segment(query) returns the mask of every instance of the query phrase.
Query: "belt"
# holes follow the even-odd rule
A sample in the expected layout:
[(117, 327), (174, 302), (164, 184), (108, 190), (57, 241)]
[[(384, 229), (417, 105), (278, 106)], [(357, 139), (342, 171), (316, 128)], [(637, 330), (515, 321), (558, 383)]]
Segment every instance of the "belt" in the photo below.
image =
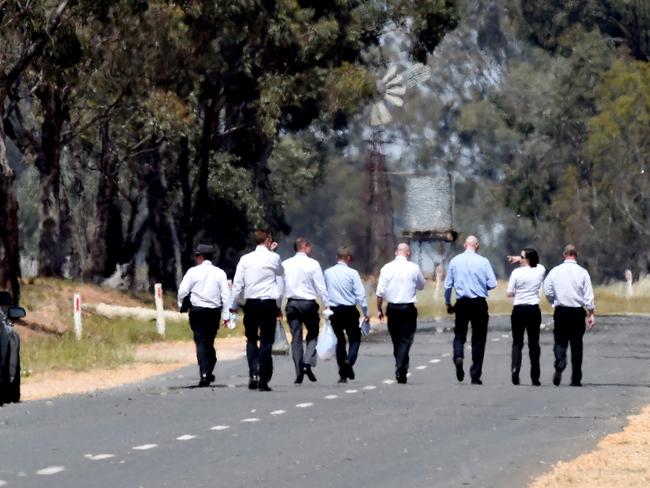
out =
[(293, 298), (289, 298), (287, 299), (288, 303), (290, 301), (307, 302), (314, 302), (317, 300), (313, 299), (307, 299)]

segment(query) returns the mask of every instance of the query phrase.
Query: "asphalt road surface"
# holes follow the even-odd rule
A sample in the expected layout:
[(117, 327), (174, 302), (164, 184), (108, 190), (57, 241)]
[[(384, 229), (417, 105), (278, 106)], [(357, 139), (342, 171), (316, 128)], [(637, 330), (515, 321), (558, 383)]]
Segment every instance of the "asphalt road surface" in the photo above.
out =
[(339, 386), (335, 362), (321, 362), (315, 370), (319, 382), (293, 386), (293, 368), (288, 356), (276, 357), (271, 393), (248, 391), (245, 359), (217, 364), (215, 388), (196, 389), (196, 367), (131, 386), (85, 395), (0, 407), (0, 487), (146, 487), (396, 487), (524, 487), (532, 477), (549, 470), (552, 464), (591, 450), (604, 435), (622, 429), (628, 416), (650, 402), (650, 319), (638, 317), (600, 317), (596, 329), (586, 335), (583, 388), (570, 387), (568, 369), (559, 388), (552, 385), (552, 333), (542, 333), (542, 387), (530, 386), (525, 355), (520, 387), (510, 384), (509, 366), (510, 342), (508, 317), (492, 317), (489, 331), (482, 387), (456, 381), (450, 357), (452, 334), (443, 330), (450, 322), (420, 322), (412, 352), (408, 385), (394, 384), (391, 345), (386, 333), (375, 333), (362, 346), (354, 381)]

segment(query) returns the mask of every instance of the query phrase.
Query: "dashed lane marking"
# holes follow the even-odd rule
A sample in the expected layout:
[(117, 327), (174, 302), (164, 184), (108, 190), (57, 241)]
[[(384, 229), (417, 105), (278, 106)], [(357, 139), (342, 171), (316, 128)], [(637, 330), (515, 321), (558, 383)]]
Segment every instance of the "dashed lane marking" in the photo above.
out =
[(334, 394), (329, 394), (331, 395), (327, 395), (323, 398), (328, 399), (334, 399), (338, 398), (338, 395)]
[(497, 337), (498, 338), (492, 338), (491, 341), (494, 342), (499, 342), (501, 339)]
[(87, 459), (94, 461), (103, 460), (111, 458), (115, 457), (114, 456), (113, 454), (100, 454), (94, 455), (90, 454), (86, 454), (83, 456)]
[(434, 364), (439, 363), (440, 361), (440, 359), (431, 359), (429, 362), (429, 363)]
[(418, 370), (423, 370), (427, 368), (427, 366), (425, 365), (420, 365), (415, 368)]
[(349, 394), (353, 394), (358, 392), (358, 390), (356, 389), (348, 389), (350, 390), (346, 390), (345, 393)]
[(450, 357), (451, 354), (449, 353), (444, 353), (443, 352), (442, 357)]
[(261, 420), (261, 419), (253, 417), (249, 418), (246, 418), (241, 420), (242, 423), (253, 423), (260, 422)]
[(286, 413), (286, 411), (284, 410), (276, 410), (269, 413), (272, 415), (276, 415), (274, 416), (281, 415), (282, 415)]
[(384, 384), (385, 384), (389, 385), (395, 383), (395, 381), (391, 379), (386, 379), (381, 382)]
[(502, 334), (501, 337), (504, 338), (508, 338), (511, 336), (507, 334)]
[(133, 450), (148, 450), (153, 449), (157, 447), (157, 444), (143, 444), (145, 445), (141, 445), (132, 447)]
[(6, 486), (7, 484), (8, 483), (4, 480), (0, 480), (0, 487)]
[(185, 434), (176, 438), (176, 440), (183, 441), (192, 440), (190, 439), (195, 439), (196, 437), (195, 435)]
[(298, 408), (306, 408), (310, 407), (314, 405), (312, 402), (304, 402), (306, 403), (301, 403), (294, 405)]
[(377, 388), (375, 385), (368, 385), (363, 387), (363, 390), (373, 390)]
[(210, 430), (219, 431), (225, 430), (229, 428), (229, 426), (225, 425), (218, 425), (211, 427)]
[(52, 475), (65, 471), (65, 467), (63, 466), (51, 466), (38, 470), (35, 474), (45, 476)]

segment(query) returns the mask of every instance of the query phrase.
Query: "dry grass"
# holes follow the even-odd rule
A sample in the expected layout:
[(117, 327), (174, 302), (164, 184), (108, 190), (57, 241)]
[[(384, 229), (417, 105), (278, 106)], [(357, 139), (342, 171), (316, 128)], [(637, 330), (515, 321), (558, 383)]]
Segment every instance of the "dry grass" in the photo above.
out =
[(568, 462), (559, 462), (552, 471), (538, 478), (531, 484), (530, 488), (647, 488), (650, 484), (650, 406), (646, 406), (639, 415), (629, 417), (630, 422), (622, 432), (612, 434), (604, 438), (598, 445), (596, 450)]

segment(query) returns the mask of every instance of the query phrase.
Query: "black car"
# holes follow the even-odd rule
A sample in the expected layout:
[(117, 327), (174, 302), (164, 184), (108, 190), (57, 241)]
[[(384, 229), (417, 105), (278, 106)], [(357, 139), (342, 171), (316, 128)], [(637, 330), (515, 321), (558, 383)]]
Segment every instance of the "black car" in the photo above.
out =
[(23, 317), (27, 314), (24, 309), (20, 307), (12, 306), (12, 299), (10, 294), (4, 291), (0, 291), (0, 405), (7, 403), (20, 402), (20, 339), (18, 334), (13, 327), (12, 321)]

